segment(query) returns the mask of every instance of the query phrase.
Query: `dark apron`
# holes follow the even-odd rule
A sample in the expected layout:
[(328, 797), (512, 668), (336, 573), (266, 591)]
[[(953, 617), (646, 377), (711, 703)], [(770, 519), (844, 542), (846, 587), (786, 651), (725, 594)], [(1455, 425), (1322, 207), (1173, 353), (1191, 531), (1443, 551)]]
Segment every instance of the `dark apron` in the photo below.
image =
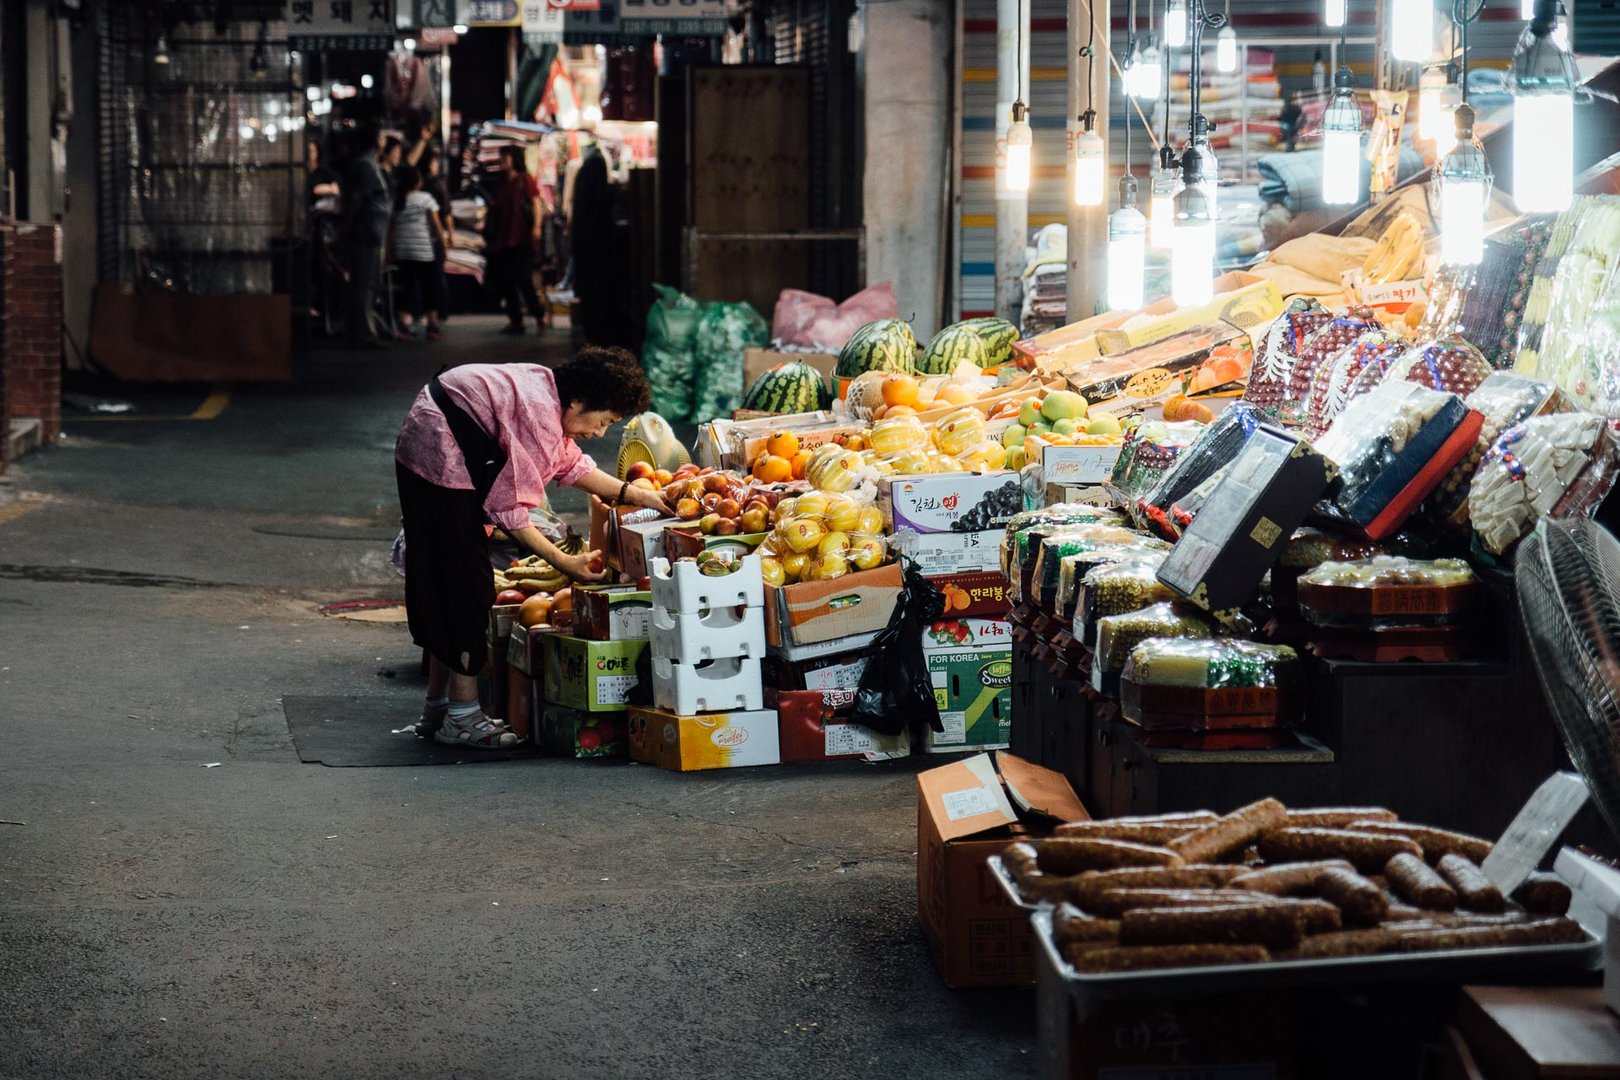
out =
[(508, 457), (495, 440), (463, 409), (450, 398), (439, 377), (449, 366), (445, 366), (430, 381), (428, 388), (430, 396), (444, 415), (451, 433), (463, 455), (469, 476), (482, 504), (487, 498), (499, 474), (506, 465)]

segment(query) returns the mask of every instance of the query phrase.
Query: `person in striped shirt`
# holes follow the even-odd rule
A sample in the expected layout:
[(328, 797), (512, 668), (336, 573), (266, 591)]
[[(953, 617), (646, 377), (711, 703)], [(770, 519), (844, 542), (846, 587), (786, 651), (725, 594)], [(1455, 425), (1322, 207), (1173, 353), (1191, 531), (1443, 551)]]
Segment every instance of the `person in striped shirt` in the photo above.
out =
[(440, 320), (444, 313), (436, 309), (439, 296), (438, 284), (439, 262), (446, 244), (436, 200), (425, 188), (423, 175), (415, 166), (401, 165), (397, 171), (402, 198), (394, 222), (393, 248), (398, 277), (407, 297), (407, 315), (404, 329), (399, 333), (400, 340), (410, 340), (414, 335), (415, 323), (426, 320), (426, 338), (431, 341), (442, 339)]

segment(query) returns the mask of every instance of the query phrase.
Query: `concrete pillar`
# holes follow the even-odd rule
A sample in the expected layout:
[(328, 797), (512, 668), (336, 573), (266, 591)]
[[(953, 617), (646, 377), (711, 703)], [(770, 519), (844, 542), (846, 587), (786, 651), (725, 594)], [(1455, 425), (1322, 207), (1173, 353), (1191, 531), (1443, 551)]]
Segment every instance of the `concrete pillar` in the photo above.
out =
[(950, 234), (945, 201), (949, 183), (954, 25), (953, 5), (931, 0), (889, 0), (864, 6), (866, 25), (860, 66), (865, 67), (863, 217), (866, 236), (866, 280), (870, 285), (888, 280), (894, 287), (902, 318), (911, 318), (918, 338), (924, 341), (938, 329), (945, 314), (939, 310), (945, 244)]
[[(997, 0), (997, 114), (996, 119), (997, 167), (995, 313), (1017, 324), (1020, 320), (1023, 286), (1022, 277), (1028, 243), (1028, 192), (1012, 192), (1006, 188), (1001, 163), (1014, 100), (1022, 93), (1024, 102), (1030, 101), (1029, 66), (1030, 33), (1028, 0)], [(1036, 156), (1033, 169), (1050, 164)]]
[[(1115, 185), (1105, 182), (1104, 203), (1094, 207), (1077, 207), (1073, 201), (1073, 144), (1083, 129), (1078, 119), (1090, 98), (1096, 113), (1094, 128), (1105, 148), (1109, 146), (1110, 42), (1110, 8), (1108, 0), (1068, 0), (1068, 44), (1069, 160), (1067, 174), (1067, 238), (1066, 321), (1073, 322), (1089, 317), (1100, 307), (1106, 292), (1107, 264), (1107, 218), (1113, 207)], [(1094, 54), (1090, 63), (1079, 54), (1090, 40)]]

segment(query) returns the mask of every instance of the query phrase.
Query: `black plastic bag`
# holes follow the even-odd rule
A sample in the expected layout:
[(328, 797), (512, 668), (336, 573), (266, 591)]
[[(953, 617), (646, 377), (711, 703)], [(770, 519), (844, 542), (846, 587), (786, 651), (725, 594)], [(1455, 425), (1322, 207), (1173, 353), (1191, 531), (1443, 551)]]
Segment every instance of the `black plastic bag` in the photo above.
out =
[(945, 601), (943, 593), (923, 576), (912, 560), (902, 558), (903, 581), (898, 601), (887, 627), (876, 636), (869, 650), (869, 658), (856, 692), (852, 721), (882, 735), (897, 735), (909, 728), (919, 734), (925, 724), (937, 733), (943, 730), (923, 648), (923, 631), (943, 614)]

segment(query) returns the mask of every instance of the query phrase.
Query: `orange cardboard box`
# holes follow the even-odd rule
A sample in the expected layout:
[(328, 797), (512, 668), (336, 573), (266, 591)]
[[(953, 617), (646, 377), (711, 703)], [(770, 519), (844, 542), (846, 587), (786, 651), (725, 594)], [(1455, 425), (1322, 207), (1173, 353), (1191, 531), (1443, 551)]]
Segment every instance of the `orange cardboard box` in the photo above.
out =
[(830, 581), (804, 582), (779, 587), (765, 586), (766, 643), (777, 646), (807, 645), (881, 630), (887, 625), (898, 599), (903, 576), (899, 564), (894, 563), (869, 570), (855, 572)]
[(1017, 840), (1043, 835), (1053, 823), (1088, 820), (1089, 814), (1070, 785), (1061, 775), (1004, 752), (973, 756), (918, 775), (918, 913), (945, 984), (951, 988), (1034, 985), (1036, 943), (1025, 911), (1014, 905), (992, 876), (986, 861)]

